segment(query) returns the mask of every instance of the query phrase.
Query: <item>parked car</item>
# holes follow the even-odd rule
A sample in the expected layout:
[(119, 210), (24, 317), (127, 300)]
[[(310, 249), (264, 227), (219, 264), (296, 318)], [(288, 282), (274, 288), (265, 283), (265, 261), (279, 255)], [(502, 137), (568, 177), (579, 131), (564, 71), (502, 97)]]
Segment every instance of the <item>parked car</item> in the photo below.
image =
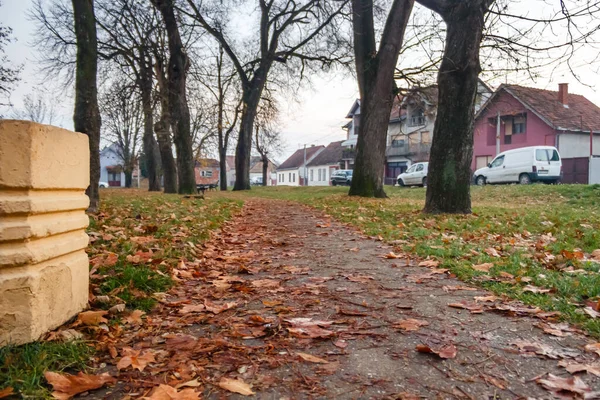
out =
[(549, 146), (532, 146), (506, 151), (498, 154), (487, 167), (478, 169), (474, 174), (474, 180), (477, 185), (484, 185), (488, 183), (514, 183), (527, 184), (540, 181), (550, 183), (556, 183), (560, 181), (562, 173), (562, 162), (558, 151), (555, 147)]
[(250, 183), (252, 184), (250, 185), (261, 186), (263, 183), (263, 177), (261, 176), (257, 176), (259, 177), (252, 178)]
[(110, 185), (106, 182), (100, 181), (98, 185), (100, 189), (101, 188), (108, 188), (109, 186)]
[(420, 162), (412, 165), (408, 170), (401, 174), (397, 176), (397, 181), (399, 186), (427, 186), (428, 162)]
[(351, 185), (352, 179), (353, 170), (337, 170), (332, 174), (330, 179), (331, 183), (333, 186), (342, 185)]

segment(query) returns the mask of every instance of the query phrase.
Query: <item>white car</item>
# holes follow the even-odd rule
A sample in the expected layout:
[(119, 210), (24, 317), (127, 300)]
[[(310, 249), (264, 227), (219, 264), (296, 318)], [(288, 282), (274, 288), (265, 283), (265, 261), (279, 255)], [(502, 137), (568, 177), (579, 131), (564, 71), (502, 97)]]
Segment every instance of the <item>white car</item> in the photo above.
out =
[(558, 151), (555, 147), (549, 146), (532, 146), (506, 151), (498, 154), (487, 167), (481, 168), (475, 171), (474, 176), (475, 183), (478, 185), (484, 185), (488, 183), (512, 183), (529, 184), (533, 182), (543, 181), (549, 183), (556, 183), (560, 181), (562, 172), (562, 162)]
[(428, 162), (420, 162), (412, 165), (408, 170), (401, 174), (397, 176), (397, 181), (399, 186), (426, 186), (427, 184)]
[(100, 181), (98, 185), (100, 189), (101, 188), (108, 188), (109, 186), (110, 185), (106, 182), (104, 182)]

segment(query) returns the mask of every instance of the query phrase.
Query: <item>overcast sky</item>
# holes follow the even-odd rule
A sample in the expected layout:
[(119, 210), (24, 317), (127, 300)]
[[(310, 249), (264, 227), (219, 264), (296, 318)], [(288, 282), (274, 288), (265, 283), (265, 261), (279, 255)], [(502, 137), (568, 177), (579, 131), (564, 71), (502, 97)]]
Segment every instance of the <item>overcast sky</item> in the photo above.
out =
[[(338, 72), (330, 75), (316, 78), (311, 88), (302, 89), (297, 96), (299, 101), (282, 105), (281, 130), (287, 147), (277, 159), (281, 162), (294, 151), (306, 144), (326, 144), (332, 141), (345, 139), (345, 132), (340, 128), (345, 122), (344, 117), (358, 94), (356, 82), (348, 73)], [(27, 11), (31, 6), (31, 0), (2, 0), (0, 11), (0, 23), (13, 28), (13, 37), (18, 40), (7, 47), (7, 56), (12, 62), (24, 65), (21, 81), (11, 97), (12, 103), (17, 107), (21, 106), (23, 96), (42, 87), (48, 89), (59, 114), (56, 124), (72, 130), (72, 99), (69, 92), (66, 97), (50, 82), (44, 82), (42, 77), (37, 71), (35, 51), (31, 46), (33, 26), (26, 16)], [(570, 92), (584, 95), (599, 106), (600, 100), (597, 65), (589, 65), (583, 59), (576, 64), (581, 79), (587, 86), (579, 82), (571, 76), (566, 66), (562, 66), (546, 74), (534, 82), (523, 76), (514, 75), (490, 83), (493, 88), (504, 82), (519, 84), (553, 90), (557, 90), (558, 82), (568, 82)], [(525, 8), (533, 7), (533, 0), (518, 2)], [(594, 58), (598, 52), (594, 50)]]

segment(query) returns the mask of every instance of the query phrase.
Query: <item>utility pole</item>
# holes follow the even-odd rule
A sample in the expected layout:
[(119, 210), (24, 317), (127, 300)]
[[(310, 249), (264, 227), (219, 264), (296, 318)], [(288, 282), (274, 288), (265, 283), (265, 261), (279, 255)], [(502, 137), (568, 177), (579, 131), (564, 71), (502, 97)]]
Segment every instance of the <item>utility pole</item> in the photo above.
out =
[(304, 186), (307, 186), (307, 177), (306, 160), (306, 144), (304, 144), (304, 173), (303, 171), (304, 179)]
[(497, 156), (500, 152), (500, 128), (501, 122), (500, 111), (498, 111), (497, 116), (496, 138), (496, 154)]

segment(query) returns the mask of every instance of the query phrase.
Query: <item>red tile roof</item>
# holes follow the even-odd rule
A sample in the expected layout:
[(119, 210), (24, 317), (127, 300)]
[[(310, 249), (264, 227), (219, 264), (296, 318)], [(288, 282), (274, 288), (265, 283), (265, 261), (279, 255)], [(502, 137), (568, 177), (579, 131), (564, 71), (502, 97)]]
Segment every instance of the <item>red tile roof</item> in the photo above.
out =
[[(300, 168), (304, 163), (304, 148), (298, 150), (293, 154), (278, 167), (278, 170)], [(324, 148), (324, 146), (321, 145), (317, 146), (306, 147), (306, 160), (309, 161), (313, 155)]]
[(496, 93), (504, 89), (536, 114), (555, 129), (575, 131), (588, 131), (591, 129), (595, 131), (600, 131), (600, 108), (583, 96), (569, 93), (566, 107), (559, 101), (558, 92), (515, 85), (501, 85)]

